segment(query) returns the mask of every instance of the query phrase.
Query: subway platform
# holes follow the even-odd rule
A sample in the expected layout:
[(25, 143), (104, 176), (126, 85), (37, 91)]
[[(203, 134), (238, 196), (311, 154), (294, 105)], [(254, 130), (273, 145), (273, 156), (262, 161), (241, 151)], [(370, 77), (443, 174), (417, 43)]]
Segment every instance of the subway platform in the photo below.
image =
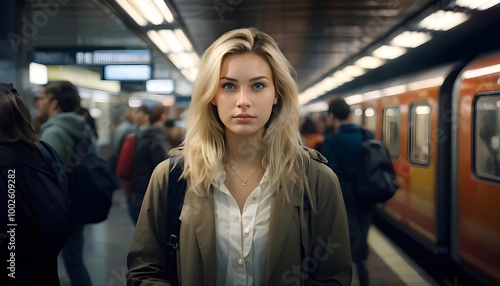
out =
[[(114, 192), (113, 205), (107, 220), (98, 224), (86, 225), (85, 232), (84, 259), (88, 269), (94, 286), (117, 286), (126, 285), (125, 275), (127, 270), (126, 263), (126, 257), (134, 229), (133, 225), (129, 217), (125, 198), (122, 190)], [(414, 262), (375, 227), (371, 227), (369, 234), (370, 254), (367, 263), (372, 286), (406, 286), (440, 285), (434, 281)], [(61, 286), (71, 286), (69, 279), (64, 268), (63, 261), (59, 259), (59, 274)], [(355, 276), (352, 285), (359, 285)]]

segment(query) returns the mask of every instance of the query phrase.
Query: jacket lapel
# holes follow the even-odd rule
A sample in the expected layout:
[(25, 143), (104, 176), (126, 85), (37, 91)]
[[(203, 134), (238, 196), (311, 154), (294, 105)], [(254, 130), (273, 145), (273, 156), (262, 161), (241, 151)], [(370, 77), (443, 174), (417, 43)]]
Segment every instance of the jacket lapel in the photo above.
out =
[(287, 202), (282, 190), (277, 191), (272, 197), (269, 229), (268, 248), (268, 255), (266, 281), (269, 282), (269, 279), (278, 262), (283, 249), (284, 242), (288, 235), (290, 225), (294, 215), (297, 210), (297, 206), (300, 206), (301, 202), (301, 194), (296, 186), (295, 189), (292, 193), (291, 199), (291, 203)]
[(215, 285), (216, 275), (216, 256), (215, 233), (214, 208), (213, 196), (211, 193), (205, 197), (201, 198), (192, 193), (187, 192), (186, 198), (187, 200), (189, 195), (192, 203), (191, 207), (192, 207), (191, 213), (193, 217), (194, 230), (202, 259), (204, 274), (204, 285)]

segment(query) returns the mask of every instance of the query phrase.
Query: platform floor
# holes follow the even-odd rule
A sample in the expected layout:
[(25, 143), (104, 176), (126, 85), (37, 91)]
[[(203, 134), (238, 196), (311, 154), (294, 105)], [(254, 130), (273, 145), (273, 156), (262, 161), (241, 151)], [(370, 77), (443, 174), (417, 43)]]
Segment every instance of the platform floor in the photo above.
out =
[[(85, 237), (84, 258), (94, 286), (111, 286), (126, 285), (125, 275), (126, 271), (126, 256), (134, 228), (128, 215), (126, 203), (123, 192), (117, 191), (114, 196), (113, 205), (108, 219), (104, 222), (86, 226), (84, 233)], [(411, 286), (440, 285), (434, 281), (382, 233), (377, 228), (371, 227), (369, 234), (370, 253), (367, 265), (372, 286), (392, 286), (407, 285)], [(63, 261), (59, 260), (59, 273), (61, 286), (71, 286), (63, 265)], [(359, 285), (355, 274), (352, 286)]]

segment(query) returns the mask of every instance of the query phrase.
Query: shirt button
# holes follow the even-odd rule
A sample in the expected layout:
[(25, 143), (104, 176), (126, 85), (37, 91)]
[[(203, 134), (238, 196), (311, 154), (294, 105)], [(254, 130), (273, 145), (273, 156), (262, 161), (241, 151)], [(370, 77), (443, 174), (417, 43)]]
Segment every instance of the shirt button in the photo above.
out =
[(244, 231), (245, 234), (248, 234), (250, 232), (249, 228), (245, 228)]
[(239, 258), (237, 261), (238, 264), (242, 265), (244, 261), (242, 258)]
[(256, 198), (255, 195), (254, 197), (253, 195), (252, 200), (254, 200), (255, 202)]

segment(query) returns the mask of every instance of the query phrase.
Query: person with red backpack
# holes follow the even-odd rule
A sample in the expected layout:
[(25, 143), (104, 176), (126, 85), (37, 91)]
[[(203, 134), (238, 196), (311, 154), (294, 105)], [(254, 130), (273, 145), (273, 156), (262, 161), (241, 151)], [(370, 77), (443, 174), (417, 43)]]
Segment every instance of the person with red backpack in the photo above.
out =
[(150, 176), (157, 165), (166, 158), (166, 154), (172, 148), (167, 138), (165, 123), (168, 114), (164, 105), (157, 105), (153, 107), (144, 106), (141, 110), (145, 108), (149, 124), (139, 130), (138, 134), (129, 134), (125, 140), (118, 160), (117, 171), (119, 177), (125, 180), (126, 192), (129, 192), (127, 199), (129, 210), (129, 215), (135, 225), (141, 208), (143, 198), (146, 191)]

